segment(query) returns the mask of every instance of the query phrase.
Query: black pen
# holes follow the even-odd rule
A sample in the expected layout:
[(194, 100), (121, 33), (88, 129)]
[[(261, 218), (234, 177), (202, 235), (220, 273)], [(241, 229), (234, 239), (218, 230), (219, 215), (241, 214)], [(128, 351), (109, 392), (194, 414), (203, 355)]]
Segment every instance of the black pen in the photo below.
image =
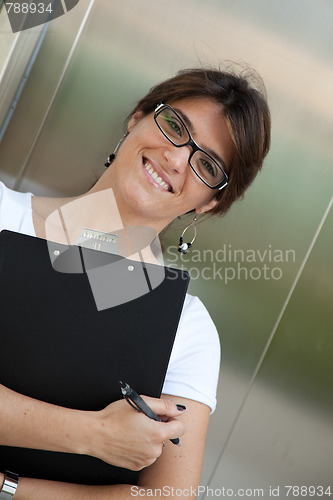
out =
[[(125, 399), (132, 407), (138, 411), (144, 413), (148, 417), (156, 421), (162, 422), (162, 421), (145, 402), (136, 392), (136, 391), (129, 386), (129, 384), (119, 381), (121, 387), (121, 391)], [(178, 437), (170, 440), (175, 445), (181, 446), (181, 443)]]

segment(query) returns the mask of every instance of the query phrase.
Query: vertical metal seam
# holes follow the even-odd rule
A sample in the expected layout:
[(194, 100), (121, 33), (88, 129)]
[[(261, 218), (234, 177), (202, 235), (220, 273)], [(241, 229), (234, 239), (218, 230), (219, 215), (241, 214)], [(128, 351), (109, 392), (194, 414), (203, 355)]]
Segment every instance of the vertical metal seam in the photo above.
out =
[(90, 2), (86, 12), (84, 16), (77, 34), (71, 48), (56, 86), (42, 120), (40, 126), (39, 126), (34, 139), (28, 152), (25, 160), (18, 174), (15, 182), (13, 188), (15, 190), (19, 190), (21, 182), (29, 161), (34, 150), (41, 133), (51, 109), (60, 87), (63, 81), (70, 63), (73, 57), (76, 48), (80, 38), (89, 16), (95, 0), (90, 0)]
[[(250, 393), (255, 380), (263, 362), (272, 341), (283, 316), (296, 287), (318, 237), (323, 226), (326, 220), (333, 203), (333, 196), (332, 196), (322, 217), (311, 241), (302, 262), (285, 300), (268, 339), (263, 350), (253, 374), (240, 406), (237, 412), (222, 449), (219, 455), (215, 465), (205, 485), (209, 486), (216, 472), (219, 463), (229, 442)], [(204, 500), (207, 496), (205, 491), (199, 500)]]
[[(47, 21), (36, 43), (31, 56), (25, 69), (24, 73), (18, 86), (9, 108), (6, 116), (0, 128), (0, 144), (16, 108), (19, 100), (36, 59), (42, 43), (45, 37), (49, 24)], [(16, 47), (17, 42), (19, 38), (17, 38), (14, 46)], [(0, 76), (0, 82), (1, 80), (1, 74)]]
[(0, 73), (0, 83), (3, 78), (8, 68), (9, 62), (15, 50), (18, 43), (18, 40), (21, 34), (22, 33), (16, 33), (14, 42), (6, 59), (2, 70)]
[(67, 8), (65, 4), (65, 1), (64, 0), (60, 0), (65, 14), (66, 12), (67, 14)]

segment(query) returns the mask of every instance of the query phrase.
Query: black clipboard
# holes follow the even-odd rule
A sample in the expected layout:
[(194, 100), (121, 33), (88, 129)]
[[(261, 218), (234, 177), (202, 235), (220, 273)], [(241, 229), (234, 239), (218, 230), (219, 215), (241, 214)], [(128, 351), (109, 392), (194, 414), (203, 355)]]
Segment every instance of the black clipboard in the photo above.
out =
[[(122, 399), (118, 380), (124, 380), (134, 387), (137, 392), (155, 397), (160, 396), (189, 280), (188, 272), (164, 267), (165, 276), (161, 284), (144, 294), (125, 303), (101, 310), (97, 310), (87, 272), (79, 273), (60, 272), (54, 269), (50, 259), (48, 244), (45, 240), (8, 231), (1, 231), (0, 236), (0, 289), (1, 321), (0, 342), (1, 348), (0, 383), (20, 393), (61, 406), (85, 410), (98, 410), (115, 400)], [(87, 484), (137, 483), (138, 473), (109, 465), (93, 457), (11, 447), (0, 447), (0, 468), (12, 470), (24, 476)], [(118, 268), (117, 280), (123, 275), (126, 280), (141, 263), (110, 254), (101, 254), (95, 250), (83, 249), (91, 267), (103, 265), (105, 269)], [(60, 256), (73, 258), (74, 252), (80, 252), (81, 259), (83, 248), (60, 246)], [(142, 264), (144, 268), (143, 276), (154, 276), (154, 264)], [(117, 292), (117, 281), (109, 280), (112, 293)]]

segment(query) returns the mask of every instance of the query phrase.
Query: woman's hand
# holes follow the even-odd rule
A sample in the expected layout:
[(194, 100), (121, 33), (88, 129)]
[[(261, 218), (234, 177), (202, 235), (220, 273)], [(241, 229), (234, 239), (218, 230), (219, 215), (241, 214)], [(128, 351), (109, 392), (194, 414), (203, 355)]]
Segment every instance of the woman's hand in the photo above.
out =
[[(172, 489), (182, 492), (176, 497), (186, 499), (195, 497), (200, 478), (206, 431), (209, 418), (209, 408), (201, 403), (178, 397), (162, 395), (162, 400), (144, 397), (147, 402), (155, 412), (161, 416), (171, 417), (169, 422), (156, 422), (133, 409), (123, 400), (111, 404), (101, 412), (78, 412), (88, 417), (83, 428), (90, 422), (89, 433), (84, 440), (94, 442), (94, 456), (103, 454), (104, 458), (116, 463), (120, 460), (117, 453), (129, 453), (132, 457), (138, 454), (137, 464), (143, 461), (142, 456), (155, 449), (155, 440), (158, 455), (163, 450), (161, 456), (149, 467), (142, 469), (138, 486), (123, 485), (99, 486), (90, 486), (41, 480), (21, 477), (15, 495), (16, 500), (59, 500), (72, 500), (77, 499), (98, 500), (125, 499), (129, 500), (135, 496), (148, 499), (154, 496), (154, 491), (165, 491), (165, 496), (169, 496)], [(182, 444), (179, 448), (166, 439), (179, 437), (186, 424), (186, 432), (181, 439)], [(51, 405), (43, 406), (40, 413), (46, 412), (49, 417), (48, 424), (57, 422), (52, 415)], [(184, 404), (187, 408), (181, 419), (174, 419), (172, 415), (182, 414), (177, 409), (176, 403)], [(74, 421), (80, 428), (78, 433), (83, 439), (80, 417)], [(29, 398), (24, 398), (24, 406), (26, 413), (30, 402)], [(119, 434), (126, 434), (126, 425), (135, 426), (129, 428), (127, 437)], [(57, 407), (64, 418), (67, 414), (67, 408), (63, 414), (62, 409)], [(4, 480), (3, 474), (0, 474), (0, 486)], [(161, 442), (165, 440), (167, 444), (162, 448)], [(67, 423), (63, 429), (69, 430)], [(119, 437), (113, 436), (118, 431)], [(132, 438), (133, 446), (129, 445)], [(185, 425), (180, 421), (185, 420)], [(20, 405), (16, 405), (18, 411)]]
[(178, 410), (175, 402), (168, 399), (159, 399), (148, 397), (143, 397), (155, 413), (159, 415), (164, 421), (160, 423), (150, 419), (145, 415), (136, 411), (124, 400), (114, 402), (101, 411), (91, 413), (95, 423), (89, 441), (88, 449), (84, 453), (101, 459), (108, 463), (133, 470), (139, 470), (152, 464), (162, 454), (163, 443), (172, 438), (180, 437), (185, 431), (185, 424), (176, 418), (182, 415), (182, 411)]
[(123, 399), (110, 404), (103, 410), (94, 412), (69, 409), (53, 405), (24, 396), (0, 385), (0, 445), (11, 446), (69, 453), (86, 454), (99, 458), (113, 465), (134, 470), (139, 470), (153, 463), (160, 455), (162, 451), (163, 442), (171, 438), (180, 437), (185, 431), (185, 425), (180, 420), (173, 418), (181, 416), (182, 412), (178, 410), (175, 403), (164, 399), (145, 398), (155, 413), (169, 420), (168, 422), (155, 422), (143, 414), (136, 411)]
[[(172, 401), (186, 405), (186, 410), (182, 419), (186, 422), (186, 433), (182, 438), (182, 446), (178, 447), (168, 441), (163, 449), (163, 453), (151, 466), (146, 468), (141, 472), (138, 486), (122, 485), (90, 486), (32, 479), (21, 477), (14, 498), (18, 500), (56, 500), (60, 499), (65, 500), (131, 500), (135, 495), (143, 499), (173, 496), (172, 491), (177, 491), (177, 498), (185, 500), (196, 497), (200, 478), (206, 431), (209, 417), (209, 408), (201, 403), (172, 396), (162, 395), (163, 401), (150, 398), (144, 398), (155, 412), (168, 414), (173, 413), (175, 409)], [(123, 400), (110, 405), (95, 415), (91, 415), (92, 419), (98, 417), (100, 428), (109, 427), (112, 415), (118, 414), (117, 418), (128, 418), (127, 410), (132, 410), (136, 417), (145, 417), (149, 424), (163, 425), (168, 429), (173, 422), (163, 423), (151, 421), (146, 416), (135, 411)], [(0, 474), (0, 486), (4, 476)], [(134, 423), (138, 423), (135, 417)], [(173, 435), (169, 437), (177, 437)]]

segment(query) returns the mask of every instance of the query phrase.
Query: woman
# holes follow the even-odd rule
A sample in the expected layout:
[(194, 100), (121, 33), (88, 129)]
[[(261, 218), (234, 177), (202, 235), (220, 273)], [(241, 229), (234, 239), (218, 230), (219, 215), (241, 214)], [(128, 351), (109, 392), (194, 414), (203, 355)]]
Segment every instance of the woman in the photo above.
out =
[[(218, 70), (193, 69), (184, 71), (153, 88), (137, 105), (130, 115), (127, 125), (127, 135), (119, 147), (115, 159), (110, 156), (109, 167), (88, 194), (70, 200), (39, 198), (10, 192), (1, 186), (0, 229), (9, 229), (64, 242), (64, 226), (67, 241), (74, 242), (83, 227), (95, 227), (109, 233), (122, 224), (125, 229), (130, 226), (148, 226), (158, 233), (179, 215), (192, 212), (194, 216), (224, 214), (235, 200), (241, 197), (256, 175), (269, 149), (270, 137), (270, 116), (263, 89), (258, 78), (260, 91), (252, 85), (249, 77)], [(20, 478), (14, 499), (85, 499), (130, 498), (134, 495), (151, 496), (151, 490), (169, 488), (180, 489), (186, 497), (194, 494), (200, 478), (206, 431), (210, 412), (214, 410), (219, 358), (218, 337), (207, 313), (197, 299), (187, 296), (171, 357), (161, 399), (145, 398), (152, 409), (168, 422), (157, 423), (136, 412), (124, 401), (116, 401), (100, 412), (85, 412), (57, 407), (19, 395), (1, 385), (0, 392), (2, 404), (0, 415), (0, 444), (91, 455), (118, 466), (141, 471), (139, 482), (140, 494), (129, 485), (90, 486)], [(61, 226), (45, 224), (52, 214), (78, 201), (84, 209), (95, 194), (101, 195), (101, 209), (73, 210)], [(8, 219), (8, 202), (21, 207), (20, 221)], [(105, 213), (104, 194), (111, 191), (114, 198), (108, 201), (112, 210)], [(180, 436), (182, 445), (179, 449), (167, 440)], [(5, 479), (1, 473), (0, 487)]]

